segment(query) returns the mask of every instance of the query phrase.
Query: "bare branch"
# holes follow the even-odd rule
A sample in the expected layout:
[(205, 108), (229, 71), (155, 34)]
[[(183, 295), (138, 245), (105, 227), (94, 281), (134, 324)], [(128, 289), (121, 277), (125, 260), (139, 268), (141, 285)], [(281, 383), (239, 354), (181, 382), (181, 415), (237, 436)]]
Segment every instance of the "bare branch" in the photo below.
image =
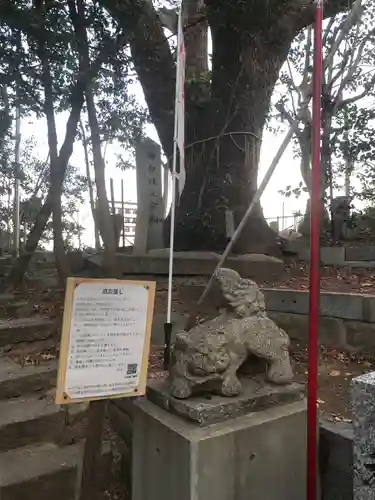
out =
[(350, 30), (358, 21), (359, 17), (362, 13), (362, 0), (356, 0), (354, 3), (350, 12), (341, 26), (340, 25), (341, 30), (334, 43), (331, 48), (329, 53), (325, 59), (324, 65), (326, 69), (331, 65), (335, 55), (339, 47), (348, 34)]
[[(337, 95), (340, 96), (345, 87), (350, 83), (360, 63), (362, 57), (363, 51), (367, 43), (375, 34), (375, 28), (373, 28), (364, 38), (359, 46), (355, 59), (350, 66), (346, 76), (343, 79), (338, 90)], [(368, 91), (366, 89), (365, 96)]]

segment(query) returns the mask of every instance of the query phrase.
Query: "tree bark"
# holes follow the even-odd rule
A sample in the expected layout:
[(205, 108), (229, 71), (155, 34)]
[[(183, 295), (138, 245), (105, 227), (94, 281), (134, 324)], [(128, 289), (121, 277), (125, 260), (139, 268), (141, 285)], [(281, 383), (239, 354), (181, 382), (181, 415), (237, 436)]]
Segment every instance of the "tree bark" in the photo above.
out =
[[(99, 226), (104, 245), (104, 255), (105, 265), (108, 275), (115, 277), (117, 274), (116, 257), (116, 241), (114, 228), (111, 217), (106, 189), (105, 172), (105, 165), (101, 149), (101, 143), (100, 132), (95, 105), (92, 85), (92, 81), (86, 81), (85, 92), (85, 97), (90, 128), (94, 165), (98, 207), (97, 213)], [(78, 49), (82, 67), (84, 72), (87, 72), (90, 66), (88, 43), (86, 28), (84, 0), (77, 0), (77, 8), (74, 0), (68, 0), (69, 9), (77, 40)]]
[(44, 103), (44, 111), (47, 123), (50, 164), (50, 179), (52, 207), (53, 221), (53, 232), (54, 250), (56, 266), (61, 284), (65, 283), (66, 277), (70, 274), (68, 261), (66, 257), (63, 236), (62, 213), (62, 194), (63, 182), (60, 182), (61, 175), (59, 171), (60, 167), (58, 155), (58, 143), (55, 118), (53, 94), (53, 82), (49, 64), (49, 57), (46, 48), (46, 42), (44, 22), (47, 6), (40, 1), (35, 1), (36, 16), (40, 24), (40, 34), (38, 46), (38, 51), (42, 66), (42, 82), (44, 89), (45, 96)]
[(87, 180), (89, 193), (90, 205), (93, 219), (94, 223), (95, 241), (95, 247), (98, 252), (100, 248), (99, 230), (97, 220), (96, 207), (93, 186), (91, 178), (89, 157), (87, 140), (85, 131), (81, 120), (80, 122), (80, 126), (82, 138), (82, 143), (84, 151), (85, 163)]

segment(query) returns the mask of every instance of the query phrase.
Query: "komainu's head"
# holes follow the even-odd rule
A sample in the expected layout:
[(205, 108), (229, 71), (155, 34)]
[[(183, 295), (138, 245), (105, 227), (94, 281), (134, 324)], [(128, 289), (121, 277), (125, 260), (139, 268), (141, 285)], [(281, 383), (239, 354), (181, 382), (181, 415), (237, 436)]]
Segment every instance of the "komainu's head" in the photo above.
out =
[(207, 377), (211, 375), (223, 373), (229, 365), (231, 360), (229, 350), (228, 342), (224, 333), (216, 331), (211, 333), (202, 331), (198, 338), (190, 333), (182, 332), (178, 334), (176, 339), (175, 348), (184, 352), (188, 361), (188, 370), (191, 375), (199, 377)]
[(264, 297), (256, 283), (252, 280), (243, 278), (234, 270), (225, 268), (222, 268), (217, 271), (216, 277), (222, 292), (232, 309), (234, 309), (238, 317), (247, 317), (253, 315), (265, 314), (265, 304)]

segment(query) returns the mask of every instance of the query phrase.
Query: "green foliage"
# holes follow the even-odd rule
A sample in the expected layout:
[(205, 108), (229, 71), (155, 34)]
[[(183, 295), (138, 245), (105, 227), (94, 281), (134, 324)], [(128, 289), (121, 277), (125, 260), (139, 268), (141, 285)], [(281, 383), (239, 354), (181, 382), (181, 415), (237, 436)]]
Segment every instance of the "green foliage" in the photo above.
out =
[[(34, 0), (1, 0), (0, 5), (0, 176), (2, 180), (0, 190), (0, 227), (11, 231), (14, 177), (15, 173), (13, 132), (16, 108), (20, 107), (23, 125), (30, 117), (34, 123), (36, 118), (45, 121), (45, 83), (42, 70), (42, 46), (51, 73), (54, 114), (70, 113), (72, 92), (80, 75), (80, 66), (78, 42), (75, 36), (67, 0), (41, 0), (42, 16), (37, 13)], [(100, 69), (92, 83), (103, 149), (105, 145), (113, 143), (132, 150), (135, 142), (141, 135), (148, 116), (133, 94), (131, 88), (136, 79), (128, 47), (124, 45), (113, 51), (114, 42), (124, 32), (97, 0), (85, 0), (86, 31), (89, 43), (90, 65), (98, 60), (102, 61)], [(22, 143), (21, 180), (24, 213), (22, 222), (28, 233), (31, 229), (37, 213), (46, 197), (50, 183), (49, 158), (41, 158), (38, 144), (33, 140)], [(72, 241), (70, 235), (76, 234), (75, 213), (87, 190), (87, 181), (74, 166), (68, 166), (63, 188), (63, 222), (66, 241)], [(83, 106), (82, 120), (87, 141), (90, 145), (90, 131), (87, 123), (86, 110)], [(44, 234), (45, 239), (51, 239), (52, 226), (50, 221)], [(60, 146), (63, 138), (59, 138)]]
[[(50, 173), (48, 159), (41, 159), (38, 152), (37, 141), (32, 137), (22, 143), (20, 163), (21, 167), (20, 187), (21, 191), (21, 211), (20, 215), (22, 235), (28, 234), (45, 199), (48, 191)], [(84, 195), (87, 185), (87, 179), (79, 173), (77, 167), (69, 164), (64, 182), (62, 198), (63, 204), (63, 218), (64, 240), (74, 242), (80, 229), (77, 223), (77, 211), (84, 202)], [(0, 229), (11, 234), (13, 229), (13, 192), (14, 180), (12, 170), (0, 173), (0, 182), (4, 189), (0, 194)], [(52, 222), (49, 221), (44, 232), (42, 239), (44, 243), (52, 240)]]
[[(353, 170), (362, 185), (362, 193), (354, 193), (361, 198), (367, 197), (373, 188), (369, 186), (372, 164), (375, 150), (372, 141), (375, 121), (375, 117), (372, 103), (375, 96), (375, 10), (375, 2), (365, 2), (363, 10), (356, 18), (357, 22), (352, 21), (349, 30), (345, 31), (351, 18), (349, 14), (342, 14), (326, 21), (324, 35), (324, 84), (322, 90), (322, 105), (323, 113), (322, 128), (323, 134), (322, 157), (323, 172), (322, 181), (327, 189), (331, 180), (333, 189), (342, 189), (342, 182), (345, 170), (353, 166)], [(308, 109), (298, 118), (304, 99), (311, 93), (313, 50), (312, 32), (308, 29), (300, 33), (291, 46), (287, 62), (284, 66), (274, 96), (274, 109), (270, 126), (277, 130), (281, 123), (289, 123), (297, 117), (299, 121), (298, 133), (295, 135), (293, 147), (295, 156), (301, 159), (301, 170), (304, 181), (311, 174), (310, 157), (302, 154), (303, 144), (307, 152), (311, 151), (311, 135), (307, 131), (311, 124), (311, 108)], [(294, 194), (298, 196), (301, 192), (300, 187), (284, 189), (282, 194), (289, 195)], [(339, 44), (340, 34), (344, 34)]]

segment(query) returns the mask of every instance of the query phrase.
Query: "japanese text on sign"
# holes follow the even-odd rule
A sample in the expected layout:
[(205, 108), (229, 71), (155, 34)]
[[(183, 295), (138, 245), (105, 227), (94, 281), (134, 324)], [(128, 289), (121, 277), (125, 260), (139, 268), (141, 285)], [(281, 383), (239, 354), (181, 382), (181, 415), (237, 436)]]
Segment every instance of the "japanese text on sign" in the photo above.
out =
[(143, 285), (126, 283), (110, 285), (99, 282), (87, 282), (80, 284), (75, 288), (70, 330), (70, 337), (65, 382), (65, 392), (71, 399), (90, 398), (112, 396), (136, 391), (138, 387), (147, 325), (148, 289)]

